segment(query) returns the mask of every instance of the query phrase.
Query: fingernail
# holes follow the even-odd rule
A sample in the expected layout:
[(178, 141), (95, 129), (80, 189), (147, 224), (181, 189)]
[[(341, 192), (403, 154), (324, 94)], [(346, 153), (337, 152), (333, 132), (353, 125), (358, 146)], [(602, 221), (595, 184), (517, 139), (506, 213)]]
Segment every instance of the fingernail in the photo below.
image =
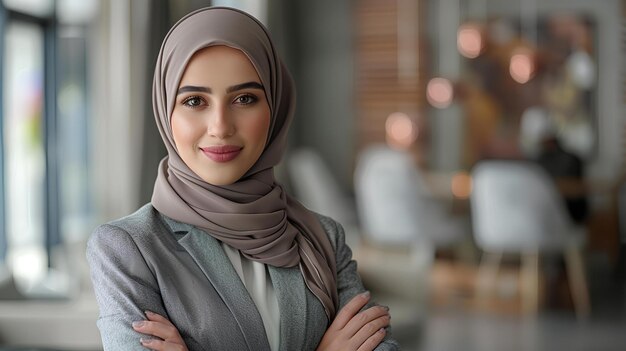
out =
[(145, 313), (146, 313), (146, 317), (151, 318), (155, 316), (157, 316), (160, 314), (156, 313), (155, 313), (151, 311), (146, 310)]
[(144, 345), (148, 345), (152, 343), (152, 341), (153, 340), (149, 339), (140, 338), (140, 343)]
[(389, 311), (389, 307), (387, 306), (381, 306), (387, 311)]
[(136, 322), (132, 322), (133, 329), (134, 328), (138, 328), (144, 326), (145, 322), (143, 321), (134, 321)]
[(385, 328), (381, 328), (377, 331), (380, 333), (385, 333), (386, 332)]
[(369, 298), (370, 296), (370, 291), (364, 291), (366, 292), (362, 293), (362, 296), (365, 298)]

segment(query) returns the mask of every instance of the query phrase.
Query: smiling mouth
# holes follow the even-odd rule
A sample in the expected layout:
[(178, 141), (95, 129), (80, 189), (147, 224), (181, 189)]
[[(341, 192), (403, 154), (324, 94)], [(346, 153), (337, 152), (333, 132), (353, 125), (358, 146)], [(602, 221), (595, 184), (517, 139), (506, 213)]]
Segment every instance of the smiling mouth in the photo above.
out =
[(241, 146), (229, 145), (218, 145), (216, 146), (202, 147), (201, 150), (207, 157), (213, 161), (222, 163), (231, 161), (239, 155), (243, 148)]

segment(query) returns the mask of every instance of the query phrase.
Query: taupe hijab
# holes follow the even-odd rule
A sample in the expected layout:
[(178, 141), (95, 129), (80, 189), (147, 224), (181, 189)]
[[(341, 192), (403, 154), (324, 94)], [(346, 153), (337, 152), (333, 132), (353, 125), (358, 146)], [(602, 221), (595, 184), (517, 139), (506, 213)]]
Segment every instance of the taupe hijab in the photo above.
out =
[[(202, 9), (188, 14), (172, 27), (164, 40), (156, 64), (153, 85), (153, 108), (158, 127), (169, 154), (160, 163), (151, 203), (161, 213), (176, 220), (199, 227), (217, 239), (239, 250), (248, 259), (279, 267), (299, 266), (307, 286), (323, 305), (330, 320), (334, 318), (338, 304), (335, 255), (328, 237), (316, 216), (286, 194), (282, 187), (275, 182), (273, 168), (281, 160), (286, 144), (287, 131), (293, 116), (295, 104), (295, 92), (290, 75), (280, 59), (265, 27), (250, 15), (235, 9), (214, 7)], [(257, 161), (240, 180), (229, 186), (215, 186), (205, 182), (186, 166), (178, 154), (172, 135), (170, 119), (174, 106), (178, 87), (186, 66), (193, 54), (202, 49), (213, 45), (225, 45), (244, 52), (255, 67), (264, 88), (271, 113), (271, 122), (265, 149)]]

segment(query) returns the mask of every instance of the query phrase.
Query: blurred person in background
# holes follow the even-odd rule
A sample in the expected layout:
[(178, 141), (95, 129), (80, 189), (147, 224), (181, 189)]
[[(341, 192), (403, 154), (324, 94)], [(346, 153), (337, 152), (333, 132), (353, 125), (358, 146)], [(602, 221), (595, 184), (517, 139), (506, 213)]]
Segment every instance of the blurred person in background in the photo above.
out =
[(577, 223), (583, 223), (587, 217), (588, 209), (587, 199), (582, 192), (584, 189), (581, 182), (583, 179), (583, 164), (581, 159), (576, 155), (565, 150), (554, 133), (549, 133), (542, 138), (537, 162), (558, 182), (559, 188), (564, 194), (566, 207), (572, 219)]
[(217, 7), (198, 10), (184, 17), (167, 34), (158, 57), (154, 76), (153, 104), (156, 121), (169, 154), (160, 164), (151, 202), (133, 214), (97, 228), (90, 239), (87, 254), (100, 311), (98, 323), (105, 350), (338, 350), (396, 350), (398, 345), (387, 333), (390, 322), (389, 308), (373, 304), (358, 275), (340, 225), (333, 220), (310, 211), (289, 196), (275, 180), (273, 171), (284, 152), (288, 128), (294, 113), (295, 93), (291, 77), (278, 55), (265, 27), (251, 16), (238, 10)]
[[(557, 190), (561, 194), (565, 208), (570, 218), (575, 224), (584, 225), (588, 215), (588, 204), (585, 192), (586, 188), (584, 180), (584, 165), (580, 157), (564, 148), (560, 141), (556, 125), (548, 109), (540, 105), (528, 108), (522, 115), (520, 128), (521, 136), (521, 147), (528, 159), (540, 165), (555, 183)], [(553, 257), (544, 257), (544, 272), (548, 286), (557, 286), (559, 277), (561, 261)], [(549, 304), (559, 304), (561, 297), (556, 289), (547, 289), (546, 298)]]
[(559, 140), (555, 124), (546, 110), (540, 107), (534, 107), (527, 110), (522, 117), (521, 129), (525, 144), (521, 144), (529, 157), (535, 161), (555, 180), (558, 189), (562, 193), (567, 210), (572, 220), (576, 223), (580, 224), (584, 222), (588, 214), (588, 204), (585, 194), (583, 161), (575, 154), (564, 149)]

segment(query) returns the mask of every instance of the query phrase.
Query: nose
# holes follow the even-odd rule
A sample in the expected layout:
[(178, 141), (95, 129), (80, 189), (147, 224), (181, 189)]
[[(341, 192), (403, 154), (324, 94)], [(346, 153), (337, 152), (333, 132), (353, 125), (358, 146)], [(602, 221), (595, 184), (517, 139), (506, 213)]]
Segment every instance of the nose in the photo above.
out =
[(217, 105), (210, 113), (208, 125), (207, 132), (210, 136), (215, 137), (220, 139), (224, 139), (232, 136), (235, 132), (235, 126), (233, 122), (232, 116), (230, 114), (228, 109)]

